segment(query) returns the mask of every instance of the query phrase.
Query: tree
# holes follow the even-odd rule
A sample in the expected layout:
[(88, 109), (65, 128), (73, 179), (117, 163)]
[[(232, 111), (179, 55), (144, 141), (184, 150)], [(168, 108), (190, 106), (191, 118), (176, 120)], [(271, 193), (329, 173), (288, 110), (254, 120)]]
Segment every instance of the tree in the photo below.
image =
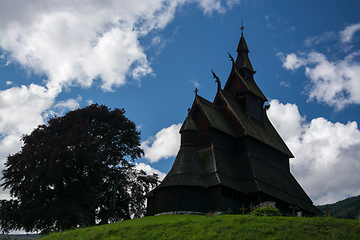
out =
[(8, 156), (2, 178), (5, 182), (1, 185), (4, 189), (10, 189), (10, 194), (15, 200), (1, 202), (1, 221), (3, 232), (22, 228), (27, 231), (41, 231), (45, 233), (66, 230), (78, 227), (92, 226), (98, 223), (103, 224), (143, 216), (145, 212), (145, 193), (158, 184), (158, 178), (156, 174), (150, 175), (136, 169), (134, 163), (135, 158), (142, 157), (143, 151), (140, 147), (140, 132), (136, 130), (135, 124), (124, 116), (124, 109), (115, 109), (111, 111), (105, 106), (96, 104), (84, 108), (69, 112), (64, 116), (51, 118), (46, 125), (39, 125), (31, 134), (21, 137), (24, 144), (21, 151), (13, 155)]

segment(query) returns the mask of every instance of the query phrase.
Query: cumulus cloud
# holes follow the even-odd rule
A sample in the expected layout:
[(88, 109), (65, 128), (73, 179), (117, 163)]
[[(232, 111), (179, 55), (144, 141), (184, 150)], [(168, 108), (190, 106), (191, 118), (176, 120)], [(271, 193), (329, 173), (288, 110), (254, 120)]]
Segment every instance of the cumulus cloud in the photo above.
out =
[(149, 160), (152, 163), (157, 162), (161, 159), (165, 159), (176, 155), (179, 149), (180, 143), (180, 136), (179, 132), (182, 124), (180, 123), (178, 124), (174, 124), (169, 127), (160, 130), (155, 136), (151, 137), (142, 143), (141, 146), (145, 153), (145, 158)]
[(284, 105), (277, 100), (270, 101), (271, 107), (268, 112), (269, 118), (284, 140), (296, 158), (290, 160), (291, 166), (291, 171), (300, 184), (313, 200), (315, 204), (324, 204), (334, 202), (352, 196), (360, 194), (359, 184), (360, 180), (360, 175), (358, 174), (360, 170), (360, 132), (356, 122), (349, 122), (346, 124), (338, 123), (333, 123), (325, 119), (320, 117), (307, 122), (304, 116), (301, 116), (296, 105), (288, 103)]
[(305, 73), (312, 81), (312, 87), (309, 93), (309, 100), (316, 99), (329, 105), (334, 107), (339, 110), (351, 104), (360, 104), (360, 63), (356, 61), (356, 57), (360, 55), (360, 50), (347, 56), (345, 59), (333, 62), (326, 59), (324, 55), (317, 53), (310, 53), (309, 58), (315, 63), (315, 67), (306, 67)]
[(309, 96), (309, 101), (316, 100), (333, 107), (338, 111), (352, 104), (360, 104), (360, 63), (359, 61), (360, 51), (349, 52), (352, 47), (348, 45), (353, 42), (354, 33), (360, 30), (360, 23), (348, 26), (338, 34), (331, 32), (326, 32), (320, 35), (313, 37), (308, 37), (305, 41), (305, 46), (308, 47), (333, 39), (337, 39), (342, 43), (340, 50), (348, 54), (343, 59), (339, 58), (335, 60), (329, 60), (327, 56), (314, 50), (297, 53), (282, 54), (281, 52), (276, 54), (283, 63), (283, 67), (288, 70), (295, 71), (304, 66), (306, 76), (311, 80), (310, 84), (306, 85), (305, 91)]
[(144, 163), (135, 163), (135, 167), (136, 169), (145, 171), (148, 175), (152, 175), (154, 173), (158, 175), (159, 176), (159, 180), (161, 181), (165, 178), (166, 174), (159, 171), (160, 170), (155, 169), (148, 165)]
[(300, 58), (294, 53), (287, 54), (286, 56), (282, 53), (277, 53), (277, 55), (283, 63), (283, 65), (282, 66), (288, 70), (295, 70), (304, 65), (307, 63), (307, 60), (303, 58), (300, 57)]
[(360, 56), (360, 51), (357, 51), (350, 54), (343, 59), (332, 61), (328, 60), (324, 54), (316, 52), (311, 52), (302, 56), (299, 56), (294, 53), (287, 54), (286, 57), (281, 53), (277, 54), (283, 62), (283, 67), (289, 70), (295, 70), (302, 66), (305, 66), (305, 74), (312, 82), (307, 86), (306, 91), (309, 96), (309, 100), (317, 100), (335, 108), (336, 110), (340, 110), (351, 104), (360, 104), (360, 64), (357, 60), (357, 57)]

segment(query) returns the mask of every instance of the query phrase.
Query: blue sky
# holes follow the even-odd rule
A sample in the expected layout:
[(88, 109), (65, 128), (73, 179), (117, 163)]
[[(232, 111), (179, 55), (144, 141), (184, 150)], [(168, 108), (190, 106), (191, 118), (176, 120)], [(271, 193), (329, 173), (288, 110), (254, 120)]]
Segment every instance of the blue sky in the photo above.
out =
[[(360, 194), (360, 130), (360, 30), (359, 1), (253, 1), (182, 0), (164, 1), (159, 0), (103, 1), (8, 1), (0, 0), (0, 169), (4, 168), (5, 158), (21, 149), (21, 134), (28, 134), (38, 125), (46, 122), (48, 118), (93, 103), (103, 104), (111, 108), (124, 108), (128, 118), (135, 122), (140, 130), (145, 157), (137, 161), (138, 168), (158, 173), (163, 177), (170, 169), (179, 147), (179, 129), (194, 99), (194, 89), (199, 88), (198, 94), (211, 101), (215, 98), (216, 86), (210, 70), (217, 74), (223, 87), (231, 70), (228, 52), (235, 58), (240, 35), (241, 19), (244, 25), (244, 35), (250, 51), (249, 56), (256, 73), (255, 80), (271, 104), (268, 114), (272, 122), (295, 156), (291, 161), (291, 172), (316, 204), (332, 203), (342, 199)], [(1, 198), (9, 198), (8, 191), (1, 191)]]

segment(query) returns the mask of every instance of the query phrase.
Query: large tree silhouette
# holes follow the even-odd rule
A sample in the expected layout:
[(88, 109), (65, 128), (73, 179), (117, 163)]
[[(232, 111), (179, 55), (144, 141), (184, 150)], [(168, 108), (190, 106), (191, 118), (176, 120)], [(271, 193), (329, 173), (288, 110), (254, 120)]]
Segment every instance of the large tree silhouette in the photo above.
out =
[(47, 125), (40, 125), (31, 134), (22, 136), (24, 144), (21, 151), (13, 155), (8, 156), (3, 173), (3, 189), (10, 189), (10, 194), (16, 200), (6, 201), (1, 201), (1, 227), (4, 232), (21, 228), (27, 231), (41, 231), (45, 233), (118, 221), (143, 216), (145, 212), (145, 200), (144, 193), (148, 191), (158, 183), (158, 175), (148, 175), (143, 171), (136, 170), (133, 161), (144, 154), (140, 146), (140, 133), (136, 128), (135, 124), (124, 116), (125, 111), (121, 109), (110, 110), (106, 106), (92, 105), (85, 108), (69, 112), (64, 116), (50, 119)]

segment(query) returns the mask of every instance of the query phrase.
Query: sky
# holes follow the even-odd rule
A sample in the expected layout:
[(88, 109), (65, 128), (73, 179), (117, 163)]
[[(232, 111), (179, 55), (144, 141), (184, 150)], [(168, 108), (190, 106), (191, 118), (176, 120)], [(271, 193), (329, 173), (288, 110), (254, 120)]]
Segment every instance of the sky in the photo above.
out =
[[(271, 106), (268, 112), (269, 118), (296, 158), (290, 159), (291, 172), (315, 204), (329, 204), (360, 194), (360, 14), (360, 1), (329, 1), (233, 0), (144, 0), (68, 1), (50, 0), (14, 1), (0, 0), (0, 170), (4, 169), (7, 156), (21, 150), (22, 143), (20, 139), (23, 134), (29, 134), (40, 124), (44, 124), (51, 116), (61, 116), (69, 111), (96, 103), (105, 105), (112, 109), (124, 107), (126, 117), (133, 121), (141, 132), (141, 144), (146, 156), (136, 161), (137, 168), (157, 173), (162, 179), (171, 168), (180, 145), (179, 130), (195, 97), (194, 89), (198, 87), (200, 96), (213, 102), (217, 87), (211, 72), (215, 72), (224, 86), (231, 70), (228, 52), (235, 58), (243, 20), (244, 34), (249, 50), (249, 57), (256, 72), (255, 81), (268, 99)], [(9, 198), (9, 191), (0, 189), (0, 199)]]

